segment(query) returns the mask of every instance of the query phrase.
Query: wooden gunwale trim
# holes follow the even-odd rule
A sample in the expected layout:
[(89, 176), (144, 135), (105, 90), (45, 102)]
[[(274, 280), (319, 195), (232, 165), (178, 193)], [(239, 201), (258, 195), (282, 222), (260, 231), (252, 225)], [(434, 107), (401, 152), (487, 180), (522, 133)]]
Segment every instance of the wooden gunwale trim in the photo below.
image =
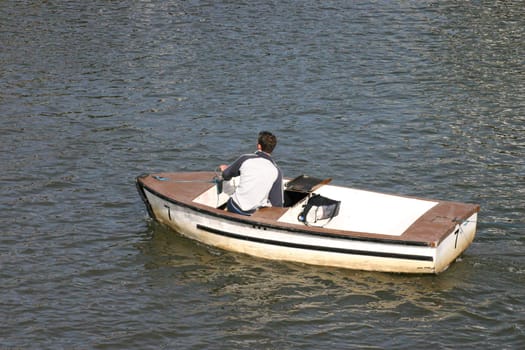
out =
[[(356, 232), (337, 230), (307, 226), (300, 228), (295, 225), (284, 223), (276, 223), (275, 220), (270, 220), (263, 218), (259, 218), (253, 219), (255, 215), (249, 216), (243, 216), (207, 206), (190, 201), (178, 200), (164, 194), (145, 184), (142, 178), (137, 178), (137, 182), (139, 187), (142, 191), (146, 190), (160, 198), (175, 205), (191, 209), (207, 215), (245, 224), (252, 226), (262, 227), (290, 232), (326, 237), (331, 237), (357, 241), (392, 244), (412, 246), (430, 246), (429, 242), (404, 240), (395, 236), (381, 237), (372, 237)], [(287, 210), (283, 208), (266, 208), (260, 211), (277, 209), (281, 211)], [(150, 203), (146, 203), (147, 208)]]

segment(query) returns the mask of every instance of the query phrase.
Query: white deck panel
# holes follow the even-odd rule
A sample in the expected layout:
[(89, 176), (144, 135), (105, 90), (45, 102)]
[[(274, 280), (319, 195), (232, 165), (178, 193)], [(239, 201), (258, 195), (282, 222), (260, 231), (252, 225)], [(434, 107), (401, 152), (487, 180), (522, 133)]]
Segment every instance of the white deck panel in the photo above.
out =
[[(438, 202), (403, 197), (337, 186), (326, 185), (314, 192), (329, 198), (342, 201), (339, 214), (324, 227), (350, 231), (399, 236), (422, 215), (435, 206)], [(289, 223), (298, 223), (297, 217), (302, 209), (302, 204), (292, 208), (277, 221)], [(322, 225), (324, 221), (319, 221), (316, 225)]]
[[(433, 207), (439, 202), (404, 197), (331, 185), (325, 185), (314, 192), (329, 198), (341, 201), (340, 214), (327, 223), (327, 219), (311, 225), (335, 229), (376, 234), (399, 236), (403, 234), (409, 226), (413, 224), (416, 220)], [(212, 187), (194, 199), (194, 202), (215, 207), (226, 202), (229, 196), (224, 193), (217, 196), (216, 188)], [(280, 222), (303, 225), (297, 218), (305, 203), (306, 199), (290, 209), (277, 220)]]

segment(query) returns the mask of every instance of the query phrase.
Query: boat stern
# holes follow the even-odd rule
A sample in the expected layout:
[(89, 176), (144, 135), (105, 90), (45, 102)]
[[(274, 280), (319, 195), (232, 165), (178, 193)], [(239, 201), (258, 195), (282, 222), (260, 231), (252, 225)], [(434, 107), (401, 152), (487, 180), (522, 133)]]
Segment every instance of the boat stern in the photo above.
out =
[(465, 220), (457, 223), (450, 235), (439, 244), (436, 250), (435, 263), (435, 273), (437, 274), (444, 271), (458, 258), (464, 253), (473, 241), (476, 233), (478, 212), (476, 212)]

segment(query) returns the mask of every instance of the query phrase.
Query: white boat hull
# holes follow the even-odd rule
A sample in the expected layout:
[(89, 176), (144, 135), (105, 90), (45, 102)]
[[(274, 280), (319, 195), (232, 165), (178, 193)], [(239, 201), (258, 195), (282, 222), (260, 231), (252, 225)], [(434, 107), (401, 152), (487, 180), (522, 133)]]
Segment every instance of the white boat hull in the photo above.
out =
[(183, 235), (189, 238), (214, 247), (267, 259), (291, 261), (301, 263), (363, 270), (405, 273), (439, 273), (445, 270), (473, 241), (476, 229), (477, 212), (456, 225), (455, 231), (435, 246), (422, 243), (346, 236), (337, 237), (332, 235), (314, 234), (305, 230), (255, 223), (242, 217), (236, 218), (226, 217), (211, 211), (181, 203), (144, 188), (142, 188), (144, 200), (148, 203), (150, 214), (157, 220)]

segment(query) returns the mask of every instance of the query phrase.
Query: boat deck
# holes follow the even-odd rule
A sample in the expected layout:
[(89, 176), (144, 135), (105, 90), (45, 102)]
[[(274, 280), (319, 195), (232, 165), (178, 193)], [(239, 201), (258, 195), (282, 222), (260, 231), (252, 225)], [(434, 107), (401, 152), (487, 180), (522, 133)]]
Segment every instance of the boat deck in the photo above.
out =
[(296, 220), (307, 198), (290, 207), (278, 208), (279, 207), (262, 208), (249, 217), (227, 212), (219, 208), (226, 202), (228, 195), (224, 193), (218, 195), (213, 179), (214, 172), (195, 172), (193, 173), (161, 173), (140, 177), (139, 181), (148, 189), (171, 201), (234, 220), (251, 222), (260, 225), (277, 226), (291, 230), (311, 231), (317, 234), (358, 237), (364, 239), (414, 243), (431, 246), (436, 246), (453, 231), (457, 225), (479, 211), (478, 205), (446, 201), (431, 200), (386, 194), (330, 185), (321, 186), (314, 192), (341, 201), (340, 213), (323, 227), (315, 226), (307, 226)]

